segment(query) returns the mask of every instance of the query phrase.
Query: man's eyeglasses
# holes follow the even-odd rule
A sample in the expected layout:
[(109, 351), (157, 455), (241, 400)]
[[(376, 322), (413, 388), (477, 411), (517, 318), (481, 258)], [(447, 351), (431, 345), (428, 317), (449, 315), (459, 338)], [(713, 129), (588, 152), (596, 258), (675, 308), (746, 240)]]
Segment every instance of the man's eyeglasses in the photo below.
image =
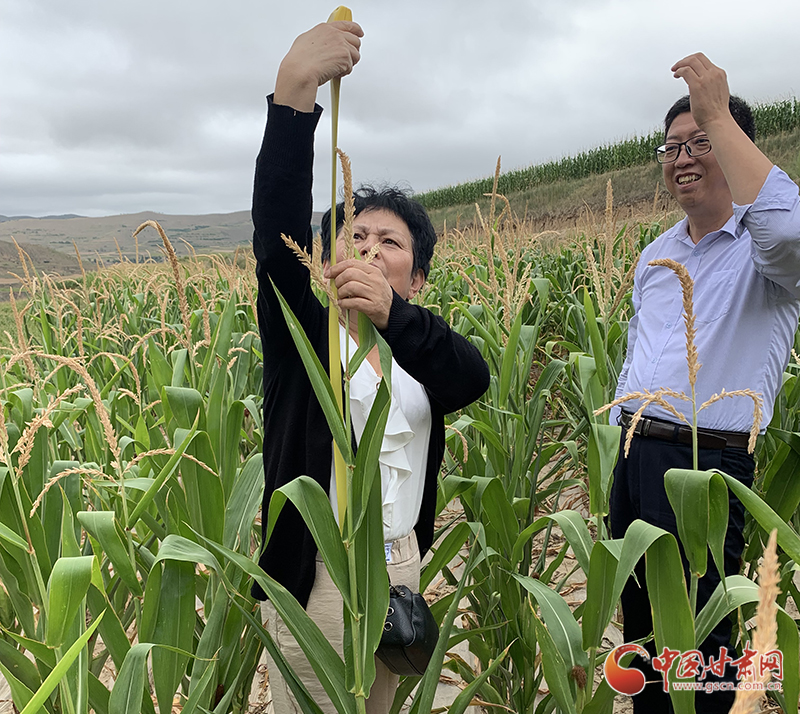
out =
[(704, 155), (711, 151), (711, 143), (707, 136), (696, 136), (684, 142), (676, 143), (669, 143), (659, 146), (655, 150), (657, 161), (661, 164), (666, 164), (671, 163), (677, 160), (680, 152), (681, 147), (685, 147), (687, 155), (691, 157), (696, 157)]

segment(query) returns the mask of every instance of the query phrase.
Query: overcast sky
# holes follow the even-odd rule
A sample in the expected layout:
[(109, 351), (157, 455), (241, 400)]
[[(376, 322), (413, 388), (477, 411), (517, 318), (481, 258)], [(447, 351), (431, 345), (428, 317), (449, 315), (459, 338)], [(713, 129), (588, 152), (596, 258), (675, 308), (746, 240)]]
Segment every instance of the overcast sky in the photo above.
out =
[[(351, 155), (356, 181), (401, 181), (420, 191), (492, 174), (498, 154), (506, 170), (558, 158), (655, 128), (672, 101), (685, 92), (683, 82), (672, 78), (669, 66), (691, 52), (702, 51), (727, 71), (732, 90), (749, 100), (766, 101), (800, 95), (797, 54), (799, 0), (684, 0), (662, 3), (627, 0), (414, 1), (352, 0), (353, 17), (365, 29), (361, 62), (343, 82), (339, 145)], [(296, 35), (328, 17), (334, 2), (257, 0), (135, 0), (0, 0), (0, 215), (75, 213), (94, 216), (153, 210), (172, 214), (226, 212), (250, 208), (254, 160), (263, 130), (267, 94), (272, 91), (278, 65)], [(329, 204), (329, 117), (327, 111), (318, 131), (315, 206), (320, 211)], [(330, 91), (323, 86), (318, 100), (327, 109)]]

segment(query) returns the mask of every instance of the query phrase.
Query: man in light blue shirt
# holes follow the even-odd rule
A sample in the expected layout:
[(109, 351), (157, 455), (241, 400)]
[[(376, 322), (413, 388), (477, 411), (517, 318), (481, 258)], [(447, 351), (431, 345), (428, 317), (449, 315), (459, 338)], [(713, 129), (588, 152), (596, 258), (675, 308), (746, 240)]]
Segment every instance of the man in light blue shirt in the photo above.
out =
[[(755, 146), (752, 113), (742, 100), (730, 96), (725, 73), (700, 53), (678, 61), (671, 71), (687, 83), (690, 94), (674, 104), (665, 118), (665, 144), (656, 150), (666, 185), (687, 216), (644, 249), (636, 273), (633, 294), (635, 313), (630, 322), (626, 360), (618, 383), (617, 396), (663, 387), (691, 394), (687, 364), (681, 288), (675, 274), (668, 267), (648, 265), (652, 260), (669, 258), (684, 265), (693, 279), (697, 335), (695, 341), (701, 366), (696, 379), (697, 406), (721, 391), (748, 389), (763, 395), (762, 432), (771, 419), (774, 401), (791, 351), (800, 312), (800, 202), (797, 185)], [(692, 468), (691, 432), (663, 407), (650, 404), (637, 428), (627, 459), (621, 451), (612, 488), (610, 521), (613, 535), (621, 538), (633, 519), (640, 518), (678, 535), (675, 518), (664, 492), (663, 475), (670, 468)], [(747, 448), (747, 435), (753, 424), (753, 401), (744, 397), (720, 400), (698, 414), (700, 469), (718, 468), (751, 486), (755, 463)], [(622, 597), (626, 642), (645, 636), (653, 630), (647, 591), (630, 581)], [(743, 546), (744, 511), (739, 500), (731, 496), (729, 525), (725, 546), (725, 575), (737, 574)], [(647, 686), (634, 700), (634, 712), (668, 712), (668, 698), (659, 684)], [(731, 625), (727, 617), (700, 648), (706, 661), (730, 643)], [(697, 712), (728, 712), (734, 693), (696, 694)], [(711, 561), (707, 573), (698, 586), (698, 612), (721, 580)], [(691, 402), (668, 400), (691, 423)], [(630, 413), (640, 404), (633, 400), (623, 406)], [(644, 585), (644, 569), (640, 562), (637, 579)], [(631, 419), (624, 411), (619, 418), (624, 427)], [(734, 670), (729, 666), (725, 679), (732, 682)]]

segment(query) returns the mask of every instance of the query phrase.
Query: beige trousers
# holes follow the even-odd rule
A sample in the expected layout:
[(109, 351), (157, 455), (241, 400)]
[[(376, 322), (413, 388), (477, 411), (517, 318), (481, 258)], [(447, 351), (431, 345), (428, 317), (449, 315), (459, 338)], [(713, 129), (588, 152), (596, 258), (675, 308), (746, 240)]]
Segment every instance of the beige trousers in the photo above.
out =
[[(339, 655), (343, 658), (343, 640), (342, 597), (330, 577), (322, 558), (317, 554), (315, 580), (306, 610)], [(262, 618), (264, 625), (291, 666), (325, 714), (335, 714), (336, 710), (324, 690), (305, 655), (269, 600), (261, 604)], [(395, 585), (406, 585), (414, 591), (418, 591), (420, 578), (420, 557), (416, 537), (413, 533), (392, 543), (390, 563), (386, 565), (391, 583)], [(398, 676), (390, 672), (376, 656), (376, 678), (366, 704), (367, 714), (387, 714), (391, 706), (399, 680)], [(271, 658), (267, 656), (270, 686), (275, 714), (300, 714), (301, 710), (282, 676)]]

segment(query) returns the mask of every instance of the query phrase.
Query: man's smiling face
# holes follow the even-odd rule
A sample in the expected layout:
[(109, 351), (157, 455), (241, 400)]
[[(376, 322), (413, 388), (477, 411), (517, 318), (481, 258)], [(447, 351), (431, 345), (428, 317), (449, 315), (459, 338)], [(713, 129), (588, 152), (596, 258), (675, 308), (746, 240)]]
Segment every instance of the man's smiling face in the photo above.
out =
[[(667, 189), (687, 214), (695, 214), (701, 212), (713, 213), (720, 210), (730, 209), (732, 199), (726, 179), (714, 155), (713, 147), (710, 153), (697, 157), (690, 156), (685, 147), (681, 147), (678, 157), (674, 162), (662, 165), (664, 179)], [(690, 112), (677, 115), (670, 127), (666, 139), (666, 143), (679, 143), (704, 134), (698, 127)]]

